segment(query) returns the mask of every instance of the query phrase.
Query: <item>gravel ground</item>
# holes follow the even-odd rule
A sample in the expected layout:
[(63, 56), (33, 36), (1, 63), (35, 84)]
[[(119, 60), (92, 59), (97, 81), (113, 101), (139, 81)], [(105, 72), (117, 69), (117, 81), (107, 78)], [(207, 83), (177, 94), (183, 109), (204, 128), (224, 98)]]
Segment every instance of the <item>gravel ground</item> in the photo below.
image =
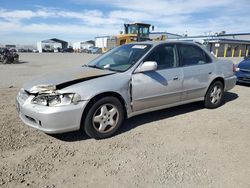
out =
[(89, 139), (84, 133), (78, 132), (51, 136), (25, 126), (18, 117), (15, 108), (15, 97), (23, 82), (27, 81), (35, 75), (49, 72), (81, 64), (96, 56), (85, 54), (20, 54), (21, 64), (0, 65), (0, 173), (0, 187), (115, 187), (229, 187), (250, 187), (250, 126), (249, 122), (250, 118), (250, 86), (237, 85), (232, 91), (225, 93), (225, 102), (220, 108), (213, 110), (204, 109), (201, 103), (195, 103), (141, 115), (127, 120), (118, 134), (112, 138), (100, 140)]

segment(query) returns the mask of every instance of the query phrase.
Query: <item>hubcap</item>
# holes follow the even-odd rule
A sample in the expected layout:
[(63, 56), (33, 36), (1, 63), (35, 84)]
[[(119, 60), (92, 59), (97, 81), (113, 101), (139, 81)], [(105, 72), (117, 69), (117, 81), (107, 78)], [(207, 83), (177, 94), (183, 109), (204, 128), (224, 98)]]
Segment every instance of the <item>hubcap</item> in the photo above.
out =
[(212, 90), (210, 94), (210, 99), (213, 104), (215, 104), (219, 102), (221, 98), (222, 94), (222, 90), (217, 84)]
[(115, 128), (118, 122), (119, 118), (119, 114), (118, 110), (114, 105), (110, 104), (105, 104), (101, 106), (95, 111), (95, 112), (93, 116), (92, 123), (94, 127), (97, 131), (101, 133), (105, 133), (109, 132)]

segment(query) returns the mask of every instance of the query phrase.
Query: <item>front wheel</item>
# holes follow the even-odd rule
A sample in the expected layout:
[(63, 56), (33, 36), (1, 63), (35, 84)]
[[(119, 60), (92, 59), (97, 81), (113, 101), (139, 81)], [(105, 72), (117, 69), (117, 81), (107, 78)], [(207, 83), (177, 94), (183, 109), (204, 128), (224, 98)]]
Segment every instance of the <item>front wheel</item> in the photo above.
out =
[(204, 102), (204, 106), (207, 108), (213, 109), (219, 107), (222, 103), (223, 98), (224, 94), (224, 89), (223, 84), (219, 81), (217, 81), (213, 83), (209, 88), (206, 94)]
[(113, 135), (119, 128), (122, 124), (124, 119), (124, 109), (121, 103), (117, 98), (113, 97), (104, 97), (92, 105), (86, 114), (86, 116), (84, 122), (84, 129), (87, 135), (96, 139), (100, 139), (109, 137)]

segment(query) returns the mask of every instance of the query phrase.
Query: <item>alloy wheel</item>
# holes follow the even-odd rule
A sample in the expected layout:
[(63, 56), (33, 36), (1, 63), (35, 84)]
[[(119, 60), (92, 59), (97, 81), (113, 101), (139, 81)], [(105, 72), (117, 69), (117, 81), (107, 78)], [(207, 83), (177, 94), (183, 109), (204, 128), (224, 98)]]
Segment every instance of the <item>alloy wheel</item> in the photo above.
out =
[(93, 116), (92, 121), (93, 126), (95, 129), (96, 130), (101, 133), (105, 133), (109, 132), (115, 128), (117, 126), (119, 118), (119, 112), (116, 106), (115, 106), (111, 104), (103, 104), (96, 110)]
[(215, 104), (219, 102), (221, 98), (222, 94), (222, 90), (221, 87), (220, 87), (217, 85), (215, 85), (211, 91), (210, 96), (211, 103)]

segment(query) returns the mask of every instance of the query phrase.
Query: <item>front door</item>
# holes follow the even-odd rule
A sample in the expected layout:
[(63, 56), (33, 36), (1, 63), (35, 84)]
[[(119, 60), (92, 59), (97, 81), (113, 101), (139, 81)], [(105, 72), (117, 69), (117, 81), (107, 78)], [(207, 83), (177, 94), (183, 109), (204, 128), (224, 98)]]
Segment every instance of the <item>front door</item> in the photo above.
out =
[(154, 48), (150, 54), (145, 58), (143, 62), (149, 61), (153, 61), (157, 62), (158, 66), (157, 70), (153, 71), (150, 71), (142, 73), (134, 73), (132, 76), (132, 97), (133, 111), (138, 111), (146, 109), (151, 108), (162, 106), (175, 103), (181, 100), (183, 76), (183, 70), (178, 64), (177, 55), (177, 51), (175, 45), (168, 44), (164, 44), (158, 46)]

